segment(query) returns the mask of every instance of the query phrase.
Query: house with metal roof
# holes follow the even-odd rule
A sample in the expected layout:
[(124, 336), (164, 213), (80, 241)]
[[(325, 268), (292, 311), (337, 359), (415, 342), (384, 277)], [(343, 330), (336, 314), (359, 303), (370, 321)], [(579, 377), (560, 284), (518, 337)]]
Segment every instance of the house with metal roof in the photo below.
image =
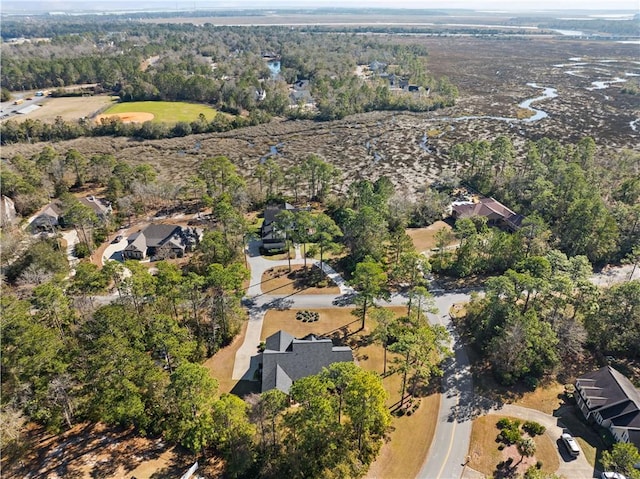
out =
[(312, 334), (300, 339), (295, 338), (287, 332), (280, 330), (267, 338), (265, 342), (265, 348), (261, 355), (262, 367), (262, 392), (276, 388), (288, 394), (291, 385), (297, 380), (321, 372), (323, 368), (327, 367), (336, 362), (353, 362), (353, 352), (348, 346), (334, 346), (332, 340), (328, 338), (320, 338)]
[(629, 379), (609, 365), (600, 369), (581, 376), (576, 380), (576, 391), (575, 396), (577, 404), (587, 421), (594, 422), (609, 430), (618, 442), (629, 442), (640, 448), (640, 391), (633, 385)]

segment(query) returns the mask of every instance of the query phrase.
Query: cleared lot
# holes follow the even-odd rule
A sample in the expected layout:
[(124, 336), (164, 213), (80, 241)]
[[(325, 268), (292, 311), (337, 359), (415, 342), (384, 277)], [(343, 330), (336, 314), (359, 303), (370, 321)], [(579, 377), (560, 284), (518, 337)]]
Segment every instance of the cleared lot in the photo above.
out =
[(12, 118), (17, 121), (22, 121), (27, 119), (38, 120), (45, 122), (53, 122), (58, 116), (65, 120), (74, 120), (91, 115), (100, 109), (114, 102), (118, 97), (106, 96), (101, 96), (77, 97), (47, 98), (38, 103), (42, 107), (34, 111), (24, 115), (17, 115)]

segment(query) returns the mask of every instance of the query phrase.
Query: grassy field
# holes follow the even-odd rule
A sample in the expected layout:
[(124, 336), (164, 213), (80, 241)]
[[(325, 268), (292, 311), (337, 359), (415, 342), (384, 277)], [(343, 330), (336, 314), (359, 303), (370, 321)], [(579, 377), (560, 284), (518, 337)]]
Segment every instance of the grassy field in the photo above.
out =
[(122, 114), (134, 112), (141, 112), (153, 114), (153, 122), (162, 122), (171, 123), (183, 121), (188, 122), (196, 120), (201, 113), (204, 114), (207, 120), (212, 120), (218, 111), (206, 105), (182, 102), (148, 101), (141, 102), (129, 102), (119, 103), (108, 109), (104, 113), (108, 115), (115, 114)]
[[(504, 416), (488, 415), (477, 418), (473, 423), (470, 447), (470, 467), (491, 477), (500, 461), (506, 460), (509, 456), (514, 457), (515, 463), (521, 458), (513, 446), (502, 451), (497, 448), (499, 444), (495, 441), (499, 431), (496, 425), (497, 421)], [(542, 471), (549, 473), (555, 472), (559, 466), (559, 462), (554, 444), (547, 434), (534, 437), (536, 445), (536, 453), (533, 458), (529, 458), (521, 464), (519, 468), (522, 474), (528, 465), (533, 464), (538, 460), (543, 464)]]
[[(414, 228), (405, 230), (409, 236), (410, 236), (417, 251), (421, 252), (428, 251), (436, 247), (437, 241), (435, 235), (442, 229), (450, 231), (452, 230), (451, 226), (443, 221), (437, 221), (430, 226), (423, 228)], [(455, 244), (457, 240), (453, 240), (448, 244)]]
[[(281, 266), (265, 271), (262, 277), (262, 289), (268, 294), (282, 294), (287, 295), (296, 293), (307, 294), (340, 294), (340, 289), (334, 283), (323, 275), (328, 282), (327, 287), (321, 287), (307, 286), (302, 277), (304, 265), (292, 265), (290, 274), (287, 266)], [(313, 267), (313, 273), (307, 273), (307, 275), (311, 274), (320, 275), (320, 272), (318, 268)]]

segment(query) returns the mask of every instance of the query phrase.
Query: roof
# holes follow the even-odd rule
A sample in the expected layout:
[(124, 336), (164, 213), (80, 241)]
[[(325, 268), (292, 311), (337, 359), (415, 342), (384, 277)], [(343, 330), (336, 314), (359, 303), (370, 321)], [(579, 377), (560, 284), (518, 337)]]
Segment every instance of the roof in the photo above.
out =
[(498, 201), (493, 198), (481, 198), (478, 202), (474, 203), (467, 202), (461, 203), (453, 203), (452, 209), (456, 218), (486, 217), (490, 220), (502, 220), (510, 224), (515, 228), (519, 227), (525, 217), (516, 213)]
[(135, 233), (128, 238), (128, 244), (125, 249), (127, 251), (139, 251), (146, 254), (147, 245), (145, 237), (140, 230), (139, 232)]
[(181, 227), (177, 225), (165, 224), (151, 224), (143, 229), (142, 233), (146, 239), (146, 243), (147, 247), (157, 247), (164, 243), (167, 239), (175, 234), (179, 234), (181, 230)]
[(44, 215), (49, 216), (56, 217), (56, 218), (60, 217), (62, 213), (62, 209), (60, 205), (56, 203), (51, 203), (46, 206), (38, 216)]
[(282, 330), (280, 330), (267, 338), (265, 342), (266, 349), (276, 351), (286, 351), (287, 349), (295, 338), (290, 334)]
[(612, 427), (625, 429), (629, 436), (629, 441), (640, 447), (640, 391), (622, 374), (609, 365), (598, 370), (580, 376), (576, 381), (576, 386), (589, 401), (591, 412), (596, 412), (605, 420), (609, 420)]
[(264, 219), (263, 226), (269, 225), (275, 221), (275, 217), (281, 212), (285, 210), (294, 212), (298, 209), (289, 203), (286, 202), (278, 205), (270, 205), (265, 208), (264, 213)]
[(345, 346), (333, 346), (333, 340), (321, 338), (311, 335), (301, 339), (297, 339), (285, 331), (278, 331), (265, 340), (265, 349), (262, 354), (262, 392), (276, 388), (288, 393), (292, 383), (298, 379), (319, 373), (322, 369), (336, 362), (353, 362), (353, 354), (350, 348)]
[(103, 216), (107, 214), (111, 211), (111, 208), (105, 204), (99, 199), (94, 196), (88, 196), (79, 200), (82, 204), (90, 208), (99, 216)]
[(628, 399), (632, 401), (639, 410), (640, 408), (640, 393), (626, 377), (610, 366), (606, 366), (596, 371), (584, 374), (577, 379), (576, 383), (591, 402), (604, 400), (603, 406), (607, 407)]

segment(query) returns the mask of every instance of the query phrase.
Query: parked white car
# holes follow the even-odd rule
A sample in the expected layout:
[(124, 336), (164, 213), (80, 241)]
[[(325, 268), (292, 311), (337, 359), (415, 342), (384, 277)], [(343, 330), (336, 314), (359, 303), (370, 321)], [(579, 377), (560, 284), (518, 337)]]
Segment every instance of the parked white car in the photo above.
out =
[(600, 477), (602, 478), (600, 479), (627, 479), (626, 476), (620, 473), (616, 472), (609, 471), (607, 472), (602, 472)]
[(562, 433), (561, 438), (571, 456), (576, 457), (580, 454), (580, 450), (576, 440), (568, 433)]

